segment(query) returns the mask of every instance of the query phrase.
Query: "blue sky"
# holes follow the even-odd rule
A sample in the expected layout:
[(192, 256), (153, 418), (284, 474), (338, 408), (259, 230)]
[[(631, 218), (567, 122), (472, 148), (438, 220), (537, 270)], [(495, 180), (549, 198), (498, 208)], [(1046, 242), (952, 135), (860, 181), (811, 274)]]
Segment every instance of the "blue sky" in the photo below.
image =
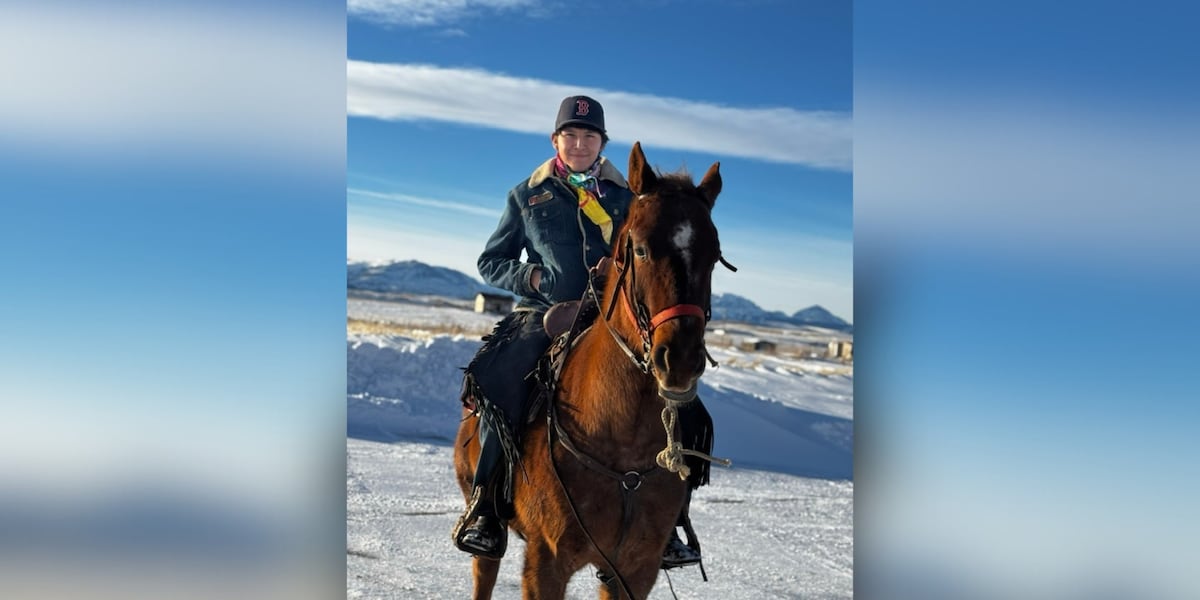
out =
[(713, 290), (746, 296), (766, 309), (792, 312), (817, 303), (848, 320), (853, 318), (851, 18), (848, 2), (747, 2), (735, 12), (724, 2), (616, 2), (590, 8), (583, 16), (576, 5), (502, 1), (455, 3), (362, 2), (348, 3), (347, 56), (347, 252), (349, 260), (420, 260), (478, 276), (474, 261), (494, 228), (507, 191), (553, 153), (548, 137), (561, 98), (583, 92), (604, 103), (611, 141), (604, 154), (624, 171), (632, 142), (640, 140), (651, 162), (667, 172), (685, 167), (697, 177), (719, 160), (725, 185), (714, 211), (725, 256), (740, 269), (735, 275), (718, 269)]

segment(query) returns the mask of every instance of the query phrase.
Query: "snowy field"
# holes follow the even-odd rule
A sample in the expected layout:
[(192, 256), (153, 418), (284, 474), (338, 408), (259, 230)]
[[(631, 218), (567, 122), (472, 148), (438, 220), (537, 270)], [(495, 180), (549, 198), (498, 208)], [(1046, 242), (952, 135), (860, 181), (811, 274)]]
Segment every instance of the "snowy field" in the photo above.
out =
[[(852, 598), (853, 548), (853, 371), (851, 365), (789, 353), (782, 343), (777, 354), (739, 350), (737, 345), (709, 348), (721, 366), (704, 374), (700, 391), (717, 427), (714, 455), (734, 460), (733, 468), (713, 467), (711, 484), (697, 491), (692, 502), (693, 521), (704, 545), (707, 584), (695, 567), (671, 571), (670, 581), (661, 575), (650, 598)], [(436, 306), (422, 302), (397, 303), (350, 299), (347, 312), (351, 320), (390, 324), (387, 333), (349, 333), (347, 375), (347, 598), (466, 598), (471, 588), (470, 557), (453, 548), (449, 532), (464, 505), (453, 476), (451, 443), (461, 414), (457, 393), (462, 371), (497, 317), (476, 314), (461, 306)], [(512, 535), (497, 587), (497, 598), (519, 598), (522, 543)], [(576, 574), (568, 590), (568, 598), (595, 598), (597, 581), (587, 569)], [(811, 344), (822, 332), (797, 328), (795, 342)], [(713, 323), (712, 329), (727, 327), (758, 334), (751, 325)], [(787, 342), (788, 330), (770, 329), (772, 339)], [(828, 339), (846, 339), (846, 334), (829, 332)], [(436, 334), (444, 329), (467, 332), (455, 335)]]

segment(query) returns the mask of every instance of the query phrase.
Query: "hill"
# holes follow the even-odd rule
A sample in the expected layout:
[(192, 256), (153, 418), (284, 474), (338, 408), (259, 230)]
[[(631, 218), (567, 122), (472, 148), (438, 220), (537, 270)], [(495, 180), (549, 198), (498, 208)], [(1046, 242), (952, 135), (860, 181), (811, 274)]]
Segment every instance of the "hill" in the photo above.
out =
[(386, 294), (409, 294), (432, 295), (460, 299), (473, 299), (478, 292), (511, 296), (509, 292), (488, 286), (471, 277), (452, 269), (428, 265), (418, 261), (409, 260), (376, 265), (362, 262), (347, 263), (347, 290)]
[(766, 311), (752, 301), (738, 295), (726, 293), (727, 294), (714, 294), (712, 298), (712, 316), (714, 320), (723, 320), (762, 325), (783, 325), (814, 326), (843, 331), (850, 331), (853, 327), (844, 320), (834, 315), (819, 305), (815, 305), (799, 311), (790, 316), (780, 311)]
[[(428, 265), (418, 261), (409, 260), (380, 264), (353, 262), (347, 264), (347, 290), (379, 294), (410, 294), (439, 296), (458, 299), (473, 299), (478, 292), (511, 296), (509, 292), (488, 286), (458, 270)], [(814, 326), (843, 331), (852, 331), (852, 325), (817, 304), (789, 315), (780, 311), (766, 311), (749, 299), (733, 294), (728, 293), (712, 295), (712, 319), (763, 325), (783, 325)]]
[(841, 330), (850, 330), (852, 327), (848, 322), (834, 315), (824, 308), (818, 305), (814, 305), (805, 309), (798, 311), (791, 317), (792, 321), (799, 324), (812, 325)]

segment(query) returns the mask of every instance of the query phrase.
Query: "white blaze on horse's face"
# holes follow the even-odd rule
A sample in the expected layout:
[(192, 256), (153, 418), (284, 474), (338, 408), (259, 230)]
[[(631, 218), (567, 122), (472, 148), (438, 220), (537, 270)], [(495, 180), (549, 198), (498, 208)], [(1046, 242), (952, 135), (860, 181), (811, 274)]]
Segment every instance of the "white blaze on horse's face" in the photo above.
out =
[(692, 267), (692, 254), (691, 247), (694, 236), (694, 231), (690, 223), (685, 222), (679, 225), (674, 234), (672, 240), (675, 246), (680, 252), (685, 264), (685, 271), (690, 274), (693, 272)]

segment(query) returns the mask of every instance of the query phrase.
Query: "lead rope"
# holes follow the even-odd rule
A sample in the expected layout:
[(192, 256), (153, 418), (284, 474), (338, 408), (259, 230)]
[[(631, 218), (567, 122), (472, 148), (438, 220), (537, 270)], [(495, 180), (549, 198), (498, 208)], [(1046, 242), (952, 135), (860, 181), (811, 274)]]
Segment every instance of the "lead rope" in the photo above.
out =
[(707, 461), (728, 467), (732, 464), (730, 459), (717, 458), (702, 452), (683, 448), (681, 443), (674, 439), (674, 430), (677, 419), (677, 408), (669, 403), (663, 410), (661, 415), (667, 438), (667, 446), (656, 455), (656, 463), (661, 467), (671, 472), (678, 473), (682, 481), (690, 475), (690, 469), (684, 461), (684, 455), (694, 456)]
[(669, 570), (662, 570), (666, 576), (671, 594), (675, 600), (678, 600), (678, 597), (673, 586), (670, 575)]

